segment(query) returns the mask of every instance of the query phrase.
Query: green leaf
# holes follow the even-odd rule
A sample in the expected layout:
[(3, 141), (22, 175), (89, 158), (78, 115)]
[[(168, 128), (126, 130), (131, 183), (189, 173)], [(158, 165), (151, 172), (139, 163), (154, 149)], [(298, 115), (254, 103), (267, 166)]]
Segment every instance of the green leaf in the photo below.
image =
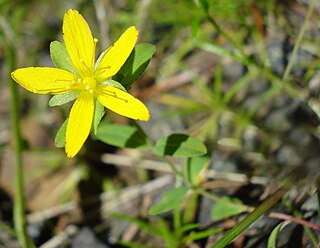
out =
[(207, 13), (209, 12), (209, 4), (208, 0), (200, 0), (201, 7), (202, 7), (206, 14)]
[(115, 146), (123, 148), (144, 148), (148, 146), (147, 139), (146, 135), (144, 134), (142, 130), (137, 127), (126, 125), (114, 124), (110, 124), (105, 122), (100, 124), (97, 131), (96, 136), (99, 140), (105, 143)]
[(236, 215), (241, 213), (247, 210), (247, 208), (246, 207), (242, 205), (242, 203), (239, 199), (235, 198), (225, 197), (223, 197), (217, 201), (213, 207), (211, 211), (211, 219), (214, 221), (220, 220), (224, 218)]
[(188, 181), (189, 182), (193, 185), (197, 184), (197, 179), (199, 175), (203, 168), (204, 168), (208, 165), (210, 158), (207, 156), (200, 156), (202, 157), (198, 157), (188, 158), (186, 166), (186, 177)]
[(244, 89), (249, 87), (248, 85), (251, 83), (254, 78), (258, 75), (259, 71), (257, 70), (252, 69), (242, 76), (235, 82), (232, 85), (228, 90), (224, 96), (224, 99), (223, 99), (225, 103), (229, 103), (235, 95), (239, 92), (241, 92), (241, 89)]
[(155, 215), (163, 213), (171, 210), (179, 206), (184, 197), (189, 189), (188, 187), (181, 187), (179, 188), (175, 188), (168, 191), (164, 194), (160, 202), (158, 203), (153, 205), (149, 210), (149, 214), (151, 215)]
[(198, 223), (193, 223), (189, 224), (185, 224), (180, 228), (177, 230), (177, 234), (180, 236), (186, 232), (188, 232), (192, 230), (200, 227), (200, 224)]
[(93, 122), (93, 128), (94, 134), (97, 134), (97, 130), (100, 123), (104, 114), (105, 114), (105, 110), (103, 105), (97, 100), (96, 99), (95, 110)]
[(66, 119), (59, 129), (55, 137), (55, 143), (56, 147), (61, 148), (65, 146), (66, 129), (67, 127), (68, 119)]
[(183, 243), (189, 243), (198, 240), (203, 239), (215, 234), (221, 233), (224, 230), (221, 228), (210, 228), (212, 229), (204, 230), (205, 231), (192, 232), (187, 236), (184, 238), (183, 239)]
[(268, 243), (267, 247), (270, 248), (277, 248), (276, 243), (278, 235), (284, 223), (285, 222), (282, 222), (278, 224), (273, 230), (268, 239)]
[(71, 62), (71, 59), (64, 44), (57, 41), (54, 41), (50, 43), (50, 55), (53, 62), (56, 67), (69, 71), (75, 74), (77, 74), (76, 70), (73, 67), (70, 62)]
[(140, 229), (144, 230), (149, 233), (157, 236), (161, 236), (160, 233), (159, 228), (155, 227), (149, 223), (136, 217), (130, 216), (129, 215), (118, 212), (113, 212), (112, 211), (111, 216), (119, 220), (121, 220), (129, 222), (129, 223), (137, 225)]
[(48, 103), (50, 107), (56, 106), (60, 106), (76, 99), (79, 95), (79, 91), (72, 91), (62, 94), (54, 95), (49, 101), (49, 103)]
[(161, 156), (169, 155), (175, 157), (189, 157), (200, 156), (206, 154), (207, 150), (205, 145), (199, 140), (190, 136), (183, 134), (173, 134), (167, 137), (161, 138), (157, 141), (153, 150), (154, 154)]
[(191, 23), (191, 33), (193, 38), (196, 38), (198, 33), (201, 21), (202, 21), (201, 18), (197, 17), (193, 18), (193, 19)]
[(242, 63), (246, 65), (249, 63), (245, 58), (241, 56), (231, 52), (227, 49), (224, 48), (219, 45), (213, 44), (214, 43), (209, 43), (198, 40), (196, 40), (195, 43), (196, 47), (198, 47), (208, 52), (210, 52), (216, 54), (220, 56), (224, 56), (230, 58), (234, 60)]
[(141, 43), (136, 46), (133, 50), (129, 57), (118, 73), (113, 77), (113, 79), (121, 83), (126, 89), (130, 89), (132, 84), (135, 82), (144, 71), (148, 65), (150, 61), (156, 50), (155, 46), (151, 44), (145, 43)]

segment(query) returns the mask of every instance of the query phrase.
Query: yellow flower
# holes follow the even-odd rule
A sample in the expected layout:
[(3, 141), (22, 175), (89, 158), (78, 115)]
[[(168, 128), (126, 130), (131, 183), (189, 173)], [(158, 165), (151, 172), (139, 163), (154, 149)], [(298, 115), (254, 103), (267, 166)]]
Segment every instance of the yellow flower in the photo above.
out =
[(149, 111), (143, 103), (126, 92), (115, 87), (106, 84), (106, 81), (116, 74), (127, 59), (134, 47), (138, 36), (138, 32), (134, 26), (128, 28), (114, 44), (105, 51), (98, 65), (95, 66), (95, 52), (97, 39), (93, 38), (91, 31), (86, 21), (78, 11), (70, 9), (64, 16), (63, 27), (63, 37), (67, 51), (71, 59), (70, 63), (78, 73), (73, 73), (59, 68), (39, 67), (31, 67), (18, 69), (12, 72), (11, 76), (19, 85), (32, 92), (40, 94), (62, 94), (74, 91), (80, 92), (78, 97), (73, 105), (70, 113), (66, 131), (66, 139), (65, 150), (68, 157), (74, 157), (82, 147), (90, 132), (92, 124), (95, 106), (95, 98), (107, 108), (121, 115), (134, 119), (146, 121), (149, 119)]

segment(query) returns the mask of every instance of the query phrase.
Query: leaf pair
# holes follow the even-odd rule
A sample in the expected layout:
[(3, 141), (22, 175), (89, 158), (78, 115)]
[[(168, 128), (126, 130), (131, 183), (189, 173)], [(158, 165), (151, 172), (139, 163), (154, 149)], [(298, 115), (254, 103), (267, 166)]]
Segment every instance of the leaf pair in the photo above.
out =
[(180, 206), (186, 195), (187, 195), (188, 191), (192, 190), (193, 185), (195, 185), (199, 182), (197, 180), (201, 172), (208, 164), (210, 160), (208, 156), (202, 156), (196, 157), (188, 158), (186, 166), (185, 177), (188, 183), (188, 186), (184, 186), (176, 188), (171, 189), (165, 193), (159, 203), (153, 205), (149, 210), (149, 214), (154, 215), (160, 214), (174, 209)]

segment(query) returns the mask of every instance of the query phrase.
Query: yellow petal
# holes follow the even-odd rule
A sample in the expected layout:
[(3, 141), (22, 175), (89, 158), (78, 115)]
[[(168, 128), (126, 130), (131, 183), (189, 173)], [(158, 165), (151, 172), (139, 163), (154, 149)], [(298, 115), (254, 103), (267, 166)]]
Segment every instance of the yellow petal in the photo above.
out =
[(26, 67), (28, 68), (23, 68), (15, 70), (11, 73), (11, 77), (21, 86), (30, 91), (34, 93), (43, 94), (60, 94), (68, 92), (71, 90), (70, 88), (73, 81), (77, 80), (77, 76), (70, 72), (60, 69), (56, 68), (42, 67)]
[(150, 115), (148, 110), (146, 106), (142, 102), (126, 92), (112, 86), (104, 85), (105, 86), (100, 86), (99, 93), (97, 97), (98, 101), (106, 107), (114, 112), (127, 117), (134, 119), (146, 121), (149, 120)]
[(116, 42), (106, 51), (101, 60), (97, 68), (95, 73), (96, 77), (99, 81), (104, 81), (117, 73), (128, 58), (134, 47), (138, 36), (138, 32), (134, 26), (132, 26), (126, 30)]
[(63, 27), (63, 36), (66, 47), (70, 57), (72, 61), (73, 66), (82, 77), (93, 75), (94, 66), (95, 48), (95, 42), (88, 24), (83, 17), (78, 11), (70, 9), (64, 16)]
[(74, 157), (79, 151), (88, 137), (91, 128), (94, 110), (94, 98), (93, 94), (88, 91), (84, 90), (80, 94), (78, 98), (73, 105), (69, 116), (66, 133), (66, 139), (65, 150), (68, 157)]

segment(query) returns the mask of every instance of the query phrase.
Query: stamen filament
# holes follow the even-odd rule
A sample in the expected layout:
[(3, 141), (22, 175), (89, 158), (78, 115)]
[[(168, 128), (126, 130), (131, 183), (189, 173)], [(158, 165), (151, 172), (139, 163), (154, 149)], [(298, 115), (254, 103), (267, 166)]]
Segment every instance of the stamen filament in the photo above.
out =
[(60, 87), (62, 88), (47, 89), (37, 89), (38, 94), (39, 93), (46, 92), (50, 92), (55, 94), (58, 93), (65, 93), (71, 91), (70, 89), (66, 89), (66, 87)]
[(129, 101), (126, 99), (122, 98), (116, 95), (118, 94), (114, 91), (109, 90), (105, 89), (101, 89), (103, 90), (99, 90), (97, 93), (97, 94), (110, 96), (123, 101), (127, 103)]
[[(92, 57), (92, 65), (94, 65), (95, 61), (95, 56), (96, 48), (98, 41), (98, 39), (96, 38), (93, 39), (94, 43), (94, 51)], [(91, 68), (94, 69), (94, 66)]]

